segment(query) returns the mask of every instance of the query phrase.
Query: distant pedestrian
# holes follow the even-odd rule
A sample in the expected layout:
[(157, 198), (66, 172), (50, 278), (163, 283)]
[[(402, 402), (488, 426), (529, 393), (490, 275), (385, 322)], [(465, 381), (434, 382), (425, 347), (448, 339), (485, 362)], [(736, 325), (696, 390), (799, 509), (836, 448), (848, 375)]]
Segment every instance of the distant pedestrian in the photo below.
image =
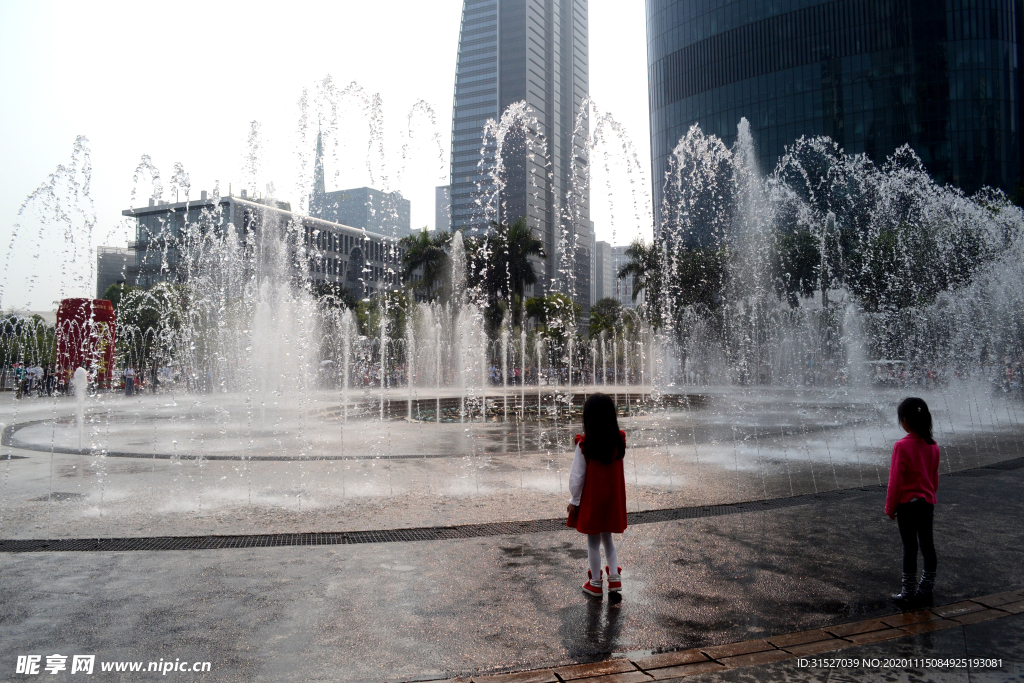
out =
[[(621, 572), (612, 535), (623, 532), (627, 527), (626, 502), (623, 461), (626, 447), (626, 434), (618, 428), (616, 409), (612, 398), (605, 394), (595, 393), (584, 403), (583, 416), (584, 434), (575, 436), (576, 450), (569, 478), (570, 499), (568, 525), (587, 535), (589, 568), (588, 580), (581, 589), (590, 595), (601, 596), (603, 592), (603, 578), (607, 574), (607, 591), (621, 592)], [(603, 544), (607, 562), (604, 573), (601, 568), (601, 548)], [(617, 567), (613, 574), (609, 567)]]
[(124, 371), (124, 381), (126, 396), (132, 396), (133, 394), (135, 375), (134, 370), (131, 366), (127, 366)]
[[(897, 521), (903, 547), (903, 568), (902, 591), (891, 598), (902, 607), (932, 604), (937, 561), (933, 540), (933, 513), (936, 497), (940, 451), (932, 436), (932, 419), (927, 404), (921, 398), (907, 398), (898, 406), (897, 413), (899, 424), (908, 435), (896, 442), (893, 450), (885, 509), (886, 514)], [(924, 569), (920, 582), (917, 578), (917, 557), (919, 547), (924, 560)]]

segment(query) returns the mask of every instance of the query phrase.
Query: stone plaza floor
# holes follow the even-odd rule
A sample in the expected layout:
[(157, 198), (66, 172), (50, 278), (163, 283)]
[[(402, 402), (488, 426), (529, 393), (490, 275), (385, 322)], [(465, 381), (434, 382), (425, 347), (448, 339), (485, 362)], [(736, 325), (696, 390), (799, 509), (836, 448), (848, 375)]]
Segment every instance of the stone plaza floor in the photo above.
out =
[[(633, 524), (617, 541), (625, 581), (621, 599), (592, 600), (579, 591), (586, 572), (585, 539), (568, 528), (510, 534), (498, 528), (479, 536), (323, 545), (211, 549), (59, 552), (57, 548), (21, 552), (8, 541), (0, 551), (0, 680), (29, 680), (14, 673), (18, 655), (95, 654), (98, 662), (175, 660), (212, 662), (210, 674), (168, 673), (178, 680), (257, 681), (394, 681), (474, 677), (523, 672), (516, 680), (552, 680), (549, 669), (612, 660), (611, 668), (696, 659), (711, 669), (687, 680), (739, 681), (936, 680), (1020, 680), (1024, 658), (1024, 622), (1003, 607), (1018, 602), (1004, 595), (1002, 605), (987, 604), (984, 597), (1024, 589), (1024, 496), (1024, 461), (1009, 460), (941, 476), (935, 525), (939, 562), (936, 606), (978, 600), (926, 618), (948, 628), (932, 631), (903, 621), (886, 597), (900, 586), (900, 543), (896, 526), (882, 514), (884, 488), (870, 486), (778, 507), (725, 506), (698, 516)], [(792, 641), (778, 636), (809, 631), (843, 649), (819, 653), (846, 658), (969, 657), (1002, 659), (999, 668), (949, 669), (913, 665), (832, 670), (800, 665)], [(96, 672), (97, 680), (155, 680), (159, 675)], [(613, 681), (654, 679), (636, 667)], [(66, 671), (41, 675), (43, 680), (79, 680)], [(728, 668), (721, 663), (731, 654), (748, 667)], [(659, 677), (679, 675), (663, 665)], [(861, 623), (862, 635), (842, 624)]]

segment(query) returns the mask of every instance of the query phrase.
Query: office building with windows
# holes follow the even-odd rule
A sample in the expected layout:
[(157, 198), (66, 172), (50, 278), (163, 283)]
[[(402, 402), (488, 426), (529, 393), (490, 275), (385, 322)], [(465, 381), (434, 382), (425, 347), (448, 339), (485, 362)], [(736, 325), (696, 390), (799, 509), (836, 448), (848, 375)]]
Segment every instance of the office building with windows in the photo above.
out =
[(97, 250), (97, 293), (96, 298), (102, 299), (103, 295), (110, 286), (116, 284), (126, 284), (132, 275), (135, 264), (135, 255), (131, 249), (106, 246), (99, 246)]
[(762, 170), (771, 172), (786, 147), (802, 136), (828, 135), (850, 154), (865, 154), (878, 164), (903, 144), (910, 144), (935, 179), (972, 193), (985, 185), (1015, 192), (1019, 180), (1021, 160), (1022, 0), (647, 0), (648, 64), (652, 166), (657, 226), (665, 174), (673, 148), (693, 123), (732, 145), (740, 117), (749, 119)]
[(369, 187), (356, 188), (327, 192), (325, 186), (322, 134), (318, 132), (314, 166), (314, 182), (313, 191), (309, 199), (309, 216), (329, 222), (365, 230), (394, 239), (400, 239), (411, 234), (411, 203), (398, 192), (385, 192)]
[(643, 301), (642, 292), (634, 299), (634, 285), (633, 278), (617, 278), (618, 271), (630, 261), (625, 253), (629, 246), (610, 246), (612, 283), (612, 291), (609, 296), (618, 299), (623, 307), (634, 309)]
[(305, 271), (295, 273), (315, 285), (325, 283), (342, 285), (358, 297), (369, 297), (400, 286), (401, 248), (397, 239), (358, 228), (292, 213), (288, 204), (270, 199), (255, 200), (247, 197), (244, 190), (240, 196), (208, 197), (204, 190), (199, 201), (170, 203), (150, 201), (148, 206), (123, 210), (122, 215), (136, 219), (136, 235), (128, 250), (135, 260), (128, 262), (126, 284), (150, 287), (160, 282), (184, 282), (189, 270), (182, 244), (187, 240), (187, 226), (196, 226), (202, 234), (229, 235), (229, 224), (245, 248), (256, 249), (260, 231), (272, 227), (280, 234), (281, 226), (292, 225), (288, 232), (302, 237), (288, 245), (293, 252), (292, 262), (301, 264)]
[[(589, 160), (581, 141), (588, 133), (585, 119), (574, 139), (577, 116), (589, 93), (587, 0), (464, 0), (454, 95), (451, 162), (451, 227), (477, 234), (487, 232), (491, 219), (509, 223), (525, 215), (531, 228), (544, 243), (547, 259), (534, 265), (543, 276), (528, 296), (574, 288), (576, 300), (587, 310), (590, 302), (590, 266), (593, 235), (589, 217), (589, 192), (583, 193), (570, 209), (566, 207), (574, 165), (585, 176)], [(499, 121), (506, 108), (522, 101), (528, 105), (531, 119), (526, 126), (513, 126), (503, 141), (501, 171), (497, 170), (495, 137), (484, 133), (488, 121)], [(563, 254), (558, 249), (567, 244)]]
[(366, 230), (372, 233), (398, 239), (411, 234), (411, 203), (397, 191), (388, 193), (368, 187), (363, 187), (327, 192), (312, 199), (310, 207), (310, 215), (329, 222)]
[(593, 288), (592, 303), (604, 298), (612, 297), (615, 286), (610, 244), (603, 241), (595, 241), (595, 246), (593, 252), (594, 274), (592, 278)]
[(435, 216), (434, 231), (438, 230), (448, 232), (451, 230), (451, 187), (447, 185), (435, 187)]

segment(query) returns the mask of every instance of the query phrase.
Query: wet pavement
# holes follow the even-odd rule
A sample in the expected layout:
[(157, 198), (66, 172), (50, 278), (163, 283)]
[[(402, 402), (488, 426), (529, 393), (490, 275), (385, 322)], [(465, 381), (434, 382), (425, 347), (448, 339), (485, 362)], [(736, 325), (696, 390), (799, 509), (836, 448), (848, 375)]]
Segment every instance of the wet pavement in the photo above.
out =
[[(617, 540), (625, 587), (620, 600), (593, 600), (579, 592), (586, 568), (584, 539), (572, 530), (467, 539), (332, 546), (182, 551), (0, 553), (0, 673), (16, 681), (15, 660), (21, 654), (96, 654), (101, 661), (209, 660), (217, 681), (372, 681), (432, 678), (537, 668), (736, 642), (894, 614), (885, 596), (899, 587), (900, 543), (895, 525), (882, 514), (884, 492), (878, 487), (787, 508), (635, 525)], [(973, 469), (941, 477), (935, 528), (940, 567), (935, 602), (944, 603), (1023, 586), (1024, 469)], [(1009, 618), (864, 647), (881, 657), (912, 653), (954, 657), (967, 652), (1004, 659), (1004, 669), (988, 672), (989, 680), (1009, 680), (1020, 673), (1020, 618)], [(707, 680), (826, 680), (823, 670), (796, 670), (791, 662), (712, 675)], [(876, 680), (965, 680), (961, 672), (916, 674), (909, 669), (872, 673)], [(833, 672), (831, 680), (870, 680), (858, 673)], [(178, 680), (199, 680), (201, 675), (172, 673)], [(65, 672), (45, 680), (76, 680)]]
[[(437, 424), (363, 416), (346, 421), (337, 414), (337, 393), (322, 392), (306, 396), (284, 396), (265, 412), (237, 395), (97, 397), (86, 403), (82, 453), (77, 452), (78, 432), (71, 399), (31, 399), (0, 402), (0, 422), (7, 424), (0, 468), (0, 538), (17, 539), (338, 532), (537, 520), (563, 515), (573, 449), (571, 436), (580, 426), (555, 419)], [(631, 512), (763, 500), (885, 483), (892, 443), (903, 435), (893, 417), (901, 392), (881, 389), (704, 389), (686, 394), (667, 409), (620, 418), (629, 443), (625, 465), (628, 507)], [(926, 395), (935, 412), (937, 437), (943, 449), (942, 471), (947, 473), (1013, 457), (1024, 441), (1020, 406), (974, 386)]]

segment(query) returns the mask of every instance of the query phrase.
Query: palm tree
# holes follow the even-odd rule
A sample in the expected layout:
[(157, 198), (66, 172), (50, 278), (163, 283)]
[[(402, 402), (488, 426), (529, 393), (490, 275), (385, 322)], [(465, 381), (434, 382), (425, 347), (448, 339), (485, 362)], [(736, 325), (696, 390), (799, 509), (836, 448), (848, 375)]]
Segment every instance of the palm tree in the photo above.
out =
[(424, 228), (421, 232), (402, 238), (399, 245), (402, 249), (402, 282), (409, 282), (417, 269), (422, 268), (422, 276), (413, 287), (422, 292), (428, 298), (436, 296), (447, 272), (449, 260), (447, 247), (451, 239), (451, 234), (445, 231), (437, 231), (432, 235)]
[(520, 217), (511, 226), (496, 222), (492, 223), (493, 231), (488, 238), (491, 250), (489, 271), (496, 278), (492, 286), (496, 293), (506, 299), (510, 297), (513, 309), (513, 325), (519, 324), (521, 312), (515, 305), (516, 297), (523, 302), (525, 286), (535, 284), (538, 279), (532, 257), (546, 258), (543, 241), (535, 236), (525, 217)]
[(591, 307), (589, 319), (589, 334), (592, 339), (598, 337), (602, 331), (614, 332), (621, 326), (623, 315), (623, 307), (617, 298), (607, 297), (599, 300)]
[(634, 302), (640, 292), (646, 291), (648, 301), (652, 298), (661, 280), (661, 253), (656, 244), (647, 245), (639, 240), (635, 240), (623, 253), (630, 260), (618, 270), (616, 277), (620, 279), (632, 277), (633, 281), (633, 292), (632, 297)]

